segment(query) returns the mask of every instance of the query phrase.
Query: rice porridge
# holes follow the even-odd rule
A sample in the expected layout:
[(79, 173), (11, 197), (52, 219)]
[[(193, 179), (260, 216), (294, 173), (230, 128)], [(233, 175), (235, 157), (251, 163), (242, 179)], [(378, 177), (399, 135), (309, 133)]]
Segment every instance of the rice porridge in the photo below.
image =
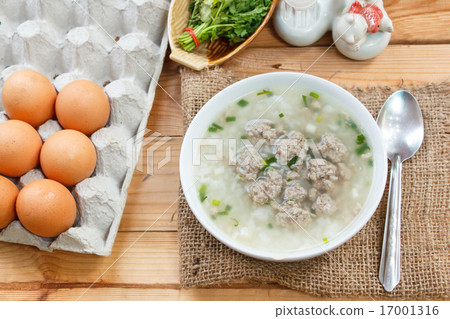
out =
[(327, 244), (352, 221), (364, 205), (372, 182), (373, 162), (370, 144), (356, 119), (351, 117), (337, 101), (321, 93), (293, 87), (275, 87), (251, 93), (229, 105), (222, 114), (211, 123), (196, 152), (198, 158), (194, 160), (194, 176), (198, 178), (197, 187), (200, 200), (218, 228), (241, 244), (266, 252), (288, 252)]

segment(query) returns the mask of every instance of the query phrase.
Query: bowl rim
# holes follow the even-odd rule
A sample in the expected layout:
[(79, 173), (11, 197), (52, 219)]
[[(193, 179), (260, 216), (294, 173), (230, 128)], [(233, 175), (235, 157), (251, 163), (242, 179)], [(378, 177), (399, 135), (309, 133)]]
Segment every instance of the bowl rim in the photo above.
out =
[[(181, 184), (187, 203), (197, 219), (208, 232), (225, 245), (245, 255), (261, 260), (287, 262), (312, 258), (324, 254), (340, 246), (352, 238), (365, 226), (376, 210), (383, 196), (387, 178), (387, 157), (381, 133), (374, 119), (363, 104), (350, 93), (336, 84), (322, 78), (303, 73), (291, 72), (271, 72), (257, 75), (243, 79), (223, 89), (208, 101), (199, 111), (186, 131), (181, 148), (179, 167)], [(198, 195), (197, 188), (192, 192), (194, 178), (192, 167), (192, 143), (193, 139), (202, 137), (211, 121), (225, 110), (228, 105), (251, 92), (273, 86), (269, 83), (277, 83), (276, 86), (284, 86), (284, 83), (291, 83), (291, 85), (318, 91), (338, 100), (353, 117), (357, 117), (360, 124), (364, 129), (372, 150), (374, 164), (372, 182), (369, 194), (361, 210), (344, 229), (334, 236), (334, 240), (326, 244), (318, 245), (306, 249), (278, 254), (259, 250), (240, 243), (233, 239), (215, 226), (200, 202)]]

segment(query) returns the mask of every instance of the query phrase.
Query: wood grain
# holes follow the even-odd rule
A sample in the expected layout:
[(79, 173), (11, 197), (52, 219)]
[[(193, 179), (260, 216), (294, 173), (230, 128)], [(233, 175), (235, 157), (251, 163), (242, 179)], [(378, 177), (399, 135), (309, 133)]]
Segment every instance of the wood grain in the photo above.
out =
[(81, 300), (85, 301), (88, 300), (105, 301), (114, 300), (143, 300), (166, 301), (174, 300), (189, 301), (226, 301), (235, 300), (239, 295), (239, 300), (244, 301), (258, 300), (261, 301), (294, 301), (311, 300), (315, 301), (322, 300), (372, 300), (368, 298), (355, 296), (356, 297), (334, 299), (312, 296), (296, 291), (274, 287), (268, 288), (264, 286), (260, 287), (236, 288), (225, 287), (221, 288), (195, 289), (165, 288), (150, 288), (145, 287), (139, 288), (122, 287), (118, 288), (93, 288), (86, 292), (85, 288), (57, 288), (33, 290), (0, 290), (0, 300), (61, 300), (66, 301)]
[[(394, 28), (390, 44), (445, 44), (450, 42), (450, 33), (446, 32), (449, 26), (450, 16), (450, 2), (443, 0), (439, 1), (419, 0), (384, 0), (384, 6), (389, 16), (393, 22)], [(280, 38), (276, 34), (272, 21), (266, 27), (250, 45), (252, 47), (288, 47), (289, 45)], [(316, 46), (330, 46), (333, 42), (330, 31), (326, 35), (314, 44)]]
[[(128, 198), (124, 213), (120, 227), (120, 231), (144, 231), (153, 224), (151, 231), (176, 231), (177, 227), (177, 221), (176, 216), (178, 193), (180, 184), (179, 179), (179, 157), (182, 141), (182, 137), (171, 137), (168, 141), (157, 148), (154, 152), (150, 151), (153, 145), (164, 138), (157, 139), (152, 143), (145, 146), (140, 155), (139, 162), (128, 191)], [(149, 168), (146, 162), (153, 166), (153, 175), (148, 177)], [(166, 157), (169, 161), (158, 170), (158, 165), (163, 162)], [(159, 221), (155, 222), (159, 217)]]
[[(79, 254), (61, 251), (56, 251), (52, 253), (40, 251), (33, 247), (0, 242), (0, 290), (23, 290), (70, 286), (87, 288), (98, 279), (98, 286), (110, 285), (139, 285), (172, 287), (179, 286), (178, 267), (178, 253), (177, 232), (149, 232), (145, 233), (131, 232), (119, 232), (115, 244), (112, 255), (108, 257)], [(98, 278), (108, 269), (109, 269), (100, 279)]]

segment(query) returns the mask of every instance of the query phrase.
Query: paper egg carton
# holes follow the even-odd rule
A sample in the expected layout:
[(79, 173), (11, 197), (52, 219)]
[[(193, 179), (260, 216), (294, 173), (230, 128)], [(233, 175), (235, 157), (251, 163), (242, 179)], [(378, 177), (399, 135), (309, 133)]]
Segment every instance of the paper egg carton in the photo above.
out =
[[(30, 233), (17, 221), (12, 222), (9, 226), (0, 232), (0, 241), (32, 245), (46, 251), (61, 250), (102, 255), (109, 255), (113, 246), (127, 198), (127, 189), (130, 184), (142, 142), (142, 134), (137, 134), (145, 130), (167, 46), (167, 36), (166, 23), (170, 0), (0, 0), (0, 89), (7, 77), (15, 71), (26, 68), (39, 71), (52, 81), (58, 92), (71, 81), (78, 79), (88, 79), (102, 86), (109, 97), (111, 105), (111, 115), (107, 125), (92, 135), (91, 139), (97, 150), (97, 165), (93, 176), (81, 182), (71, 189), (77, 203), (77, 219), (74, 226), (56, 238), (43, 238)], [(34, 169), (20, 178), (12, 179), (20, 188), (30, 182), (45, 177), (40, 169)], [(57, 121), (50, 120), (39, 127), (38, 131), (44, 141), (52, 134), (61, 129)], [(8, 120), (0, 101), (0, 122)]]

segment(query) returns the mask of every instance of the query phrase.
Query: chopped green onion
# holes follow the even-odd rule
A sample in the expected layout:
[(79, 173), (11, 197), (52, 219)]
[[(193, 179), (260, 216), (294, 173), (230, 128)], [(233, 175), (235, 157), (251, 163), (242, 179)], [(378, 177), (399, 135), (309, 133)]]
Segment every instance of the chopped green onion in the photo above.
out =
[(220, 212), (216, 213), (219, 215), (228, 215), (228, 211), (222, 211)]
[(291, 182), (292, 180), (293, 179), (289, 178), (288, 177), (287, 182)]
[(316, 120), (316, 122), (320, 123), (322, 121), (323, 117), (321, 116), (319, 116)]
[(270, 168), (272, 167), (269, 165), (265, 165), (262, 170), (264, 174), (268, 171), (269, 167)]
[(212, 132), (216, 132), (218, 129), (223, 130), (223, 127), (215, 123), (211, 123), (213, 124), (208, 128), (208, 131)]
[(356, 123), (351, 119), (346, 119), (346, 125), (350, 128), (352, 129), (359, 134), (360, 132), (360, 131)]
[(373, 167), (373, 159), (369, 159), (368, 163), (369, 165), (369, 166)]
[(305, 107), (309, 107), (307, 101), (307, 96), (303, 95), (302, 96), (303, 102)]
[(281, 112), (279, 115), (280, 118), (283, 118), (284, 116), (283, 112), (282, 114)]
[(290, 169), (293, 165), (295, 165), (298, 160), (299, 157), (297, 155), (295, 156), (291, 159), (289, 160), (288, 164), (287, 164)]
[(201, 202), (204, 202), (206, 199), (207, 198), (206, 193), (206, 186), (204, 183), (199, 190), (199, 195)]
[(244, 107), (248, 105), (249, 103), (247, 100), (243, 99), (239, 100), (237, 103), (239, 106)]
[(216, 220), (216, 216), (212, 215), (211, 214), (211, 219)]
[(233, 218), (232, 219), (234, 222), (234, 227), (238, 227), (239, 225), (239, 221), (237, 219)]
[(319, 94), (312, 92), (311, 91), (309, 95), (314, 98), (317, 99), (319, 98)]
[(244, 135), (240, 135), (242, 136), (239, 138), (243, 139), (247, 139), (248, 138)]
[(225, 210), (228, 211), (230, 211), (232, 208), (232, 206), (228, 205), (227, 204)]
[(237, 118), (233, 116), (231, 117), (226, 117), (226, 122), (234, 122), (236, 119)]
[(265, 164), (262, 169), (263, 172), (267, 172), (266, 171), (270, 166), (270, 164), (275, 163), (277, 161), (275, 157), (272, 157), (264, 160), (264, 164)]
[(324, 243), (328, 243), (328, 239), (326, 238), (324, 238), (322, 239)]
[(273, 226), (270, 222), (267, 226), (269, 229), (273, 229)]
[(357, 142), (355, 142), (359, 145), (363, 144), (364, 143), (366, 139), (364, 135), (362, 134), (361, 134), (357, 136)]
[(369, 144), (365, 143), (364, 144), (357, 148), (355, 151), (357, 155), (362, 155), (366, 150), (370, 150)]
[(273, 95), (274, 94), (270, 91), (268, 90), (264, 90), (262, 91), (257, 93), (257, 97), (258, 96), (266, 94), (269, 96)]
[(272, 158), (265, 159), (265, 161), (267, 164), (271, 164), (276, 162), (277, 161), (275, 157), (270, 157)]
[(212, 200), (212, 204), (215, 206), (219, 206), (220, 205), (220, 201), (216, 200)]

